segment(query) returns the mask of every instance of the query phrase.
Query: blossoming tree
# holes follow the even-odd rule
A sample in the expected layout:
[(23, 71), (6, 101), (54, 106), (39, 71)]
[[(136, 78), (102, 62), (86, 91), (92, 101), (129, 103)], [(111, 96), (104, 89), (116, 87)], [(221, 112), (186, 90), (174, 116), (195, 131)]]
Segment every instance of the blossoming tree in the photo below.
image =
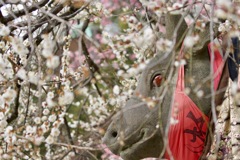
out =
[[(110, 121), (111, 117), (132, 93), (136, 83), (137, 74), (143, 70), (149, 59), (160, 51), (167, 51), (174, 43), (160, 37), (161, 33), (165, 31), (163, 17), (167, 11), (182, 12), (189, 24), (193, 24), (201, 30), (207, 21), (219, 23), (219, 31), (224, 36), (239, 36), (240, 7), (238, 2), (229, 0), (223, 1), (219, 0), (213, 1), (163, 0), (59, 0), (0, 0), (0, 138), (0, 155), (1, 159), (110, 159), (121, 159), (113, 155), (101, 144), (101, 138)], [(199, 40), (197, 35), (189, 35), (184, 42), (186, 46), (191, 47)], [(226, 42), (226, 48), (230, 45)]]

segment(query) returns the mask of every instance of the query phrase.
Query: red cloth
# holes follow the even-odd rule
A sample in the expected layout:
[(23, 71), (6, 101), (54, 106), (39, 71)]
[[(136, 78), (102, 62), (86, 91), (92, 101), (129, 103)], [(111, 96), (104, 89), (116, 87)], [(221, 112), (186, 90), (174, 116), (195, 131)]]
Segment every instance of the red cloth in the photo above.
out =
[[(184, 93), (184, 64), (179, 69), (178, 78), (176, 87), (174, 95), (174, 102), (172, 108), (171, 120), (172, 119), (178, 123), (174, 124), (170, 124), (169, 132), (168, 136), (169, 142), (169, 146), (172, 155), (175, 160), (198, 160), (202, 153), (204, 146), (204, 142), (206, 137), (207, 127), (209, 120), (209, 118), (201, 112), (201, 111), (196, 105), (188, 96), (188, 95)], [(216, 73), (214, 80), (214, 89), (216, 90), (218, 86), (221, 76), (222, 72), (223, 62), (222, 57), (219, 50), (214, 49), (214, 63), (213, 65), (214, 69), (214, 73)], [(209, 50), (210, 58), (212, 58), (211, 53), (212, 45), (209, 44)], [(167, 151), (164, 158), (170, 159)]]

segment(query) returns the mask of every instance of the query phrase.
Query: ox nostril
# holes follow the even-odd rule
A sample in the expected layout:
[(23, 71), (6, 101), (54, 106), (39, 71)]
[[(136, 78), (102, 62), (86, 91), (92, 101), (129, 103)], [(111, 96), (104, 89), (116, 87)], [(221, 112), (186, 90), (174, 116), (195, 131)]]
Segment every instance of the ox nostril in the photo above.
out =
[(111, 133), (112, 137), (116, 138), (118, 134), (118, 132), (116, 131), (114, 131)]

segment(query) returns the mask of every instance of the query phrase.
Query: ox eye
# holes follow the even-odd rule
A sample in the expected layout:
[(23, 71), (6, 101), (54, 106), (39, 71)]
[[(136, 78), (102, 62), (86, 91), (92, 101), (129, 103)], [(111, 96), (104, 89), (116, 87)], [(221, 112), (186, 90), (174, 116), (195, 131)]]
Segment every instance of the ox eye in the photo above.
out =
[(162, 82), (163, 78), (161, 74), (156, 75), (153, 79), (152, 82), (152, 83), (154, 87), (160, 87)]

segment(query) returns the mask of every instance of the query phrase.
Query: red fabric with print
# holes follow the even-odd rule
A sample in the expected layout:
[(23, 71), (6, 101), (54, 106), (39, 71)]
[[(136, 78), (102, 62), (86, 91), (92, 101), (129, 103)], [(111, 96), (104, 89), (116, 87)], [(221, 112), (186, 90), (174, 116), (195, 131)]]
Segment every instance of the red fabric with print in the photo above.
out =
[[(193, 101), (184, 93), (184, 64), (179, 69), (178, 78), (176, 87), (174, 95), (174, 102), (172, 108), (172, 114), (171, 119), (178, 122), (178, 123), (170, 125), (168, 137), (169, 141), (169, 148), (174, 159), (177, 160), (198, 160), (202, 153), (204, 146), (204, 142), (206, 137), (207, 127), (209, 120), (209, 118), (203, 114)], [(214, 86), (215, 91), (218, 86), (221, 76), (222, 72), (223, 64), (222, 56), (218, 50), (214, 50), (214, 65), (213, 63), (214, 71)], [(212, 58), (211, 53), (211, 48), (216, 48), (209, 44), (209, 50), (210, 58)], [(165, 158), (170, 159), (167, 151)]]

